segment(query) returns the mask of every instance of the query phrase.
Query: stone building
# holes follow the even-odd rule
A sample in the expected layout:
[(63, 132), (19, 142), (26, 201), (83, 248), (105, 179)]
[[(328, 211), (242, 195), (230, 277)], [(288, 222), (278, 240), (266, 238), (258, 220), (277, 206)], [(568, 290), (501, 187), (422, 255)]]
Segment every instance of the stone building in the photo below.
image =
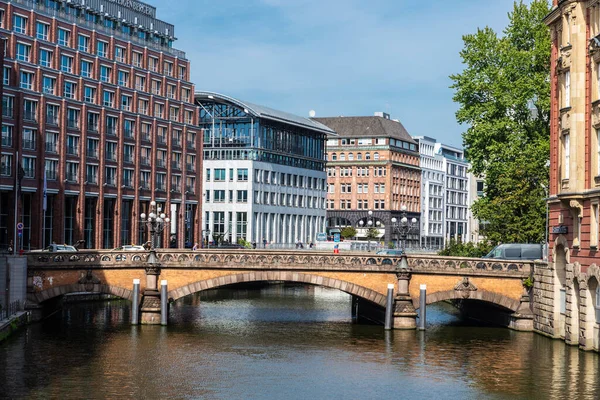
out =
[[(107, 0), (76, 0), (64, 1), (13, 0), (0, 2), (0, 35), (6, 37), (6, 56), (3, 71), (2, 135), (0, 183), (0, 246), (6, 246), (14, 237), (24, 249), (39, 248), (52, 242), (72, 244), (82, 240), (88, 248), (111, 248), (125, 244), (146, 242), (148, 234), (139, 217), (154, 199), (172, 220), (170, 229), (165, 229), (163, 240), (170, 236), (179, 248), (197, 236), (199, 196), (201, 192), (201, 135), (197, 123), (197, 108), (193, 103), (194, 86), (189, 82), (190, 65), (183, 52), (173, 48), (174, 26), (156, 18), (156, 8), (138, 1), (118, 2)], [(47, 186), (47, 197), (44, 203), (44, 181)], [(18, 223), (24, 224), (17, 238)]]
[[(402, 206), (406, 207), (409, 222), (413, 217), (420, 221), (421, 203), (421, 173), (417, 144), (399, 121), (392, 120), (388, 114), (376, 112), (375, 116), (315, 118), (315, 120), (327, 126), (336, 132), (338, 136), (331, 136), (327, 142), (327, 171), (328, 187), (327, 210), (327, 226), (328, 230), (351, 226), (357, 229), (359, 239), (365, 239), (367, 235), (367, 227), (371, 226), (379, 230), (379, 238), (387, 243), (399, 239), (392, 223), (392, 218), (402, 219)], [(419, 247), (419, 221), (417, 226), (409, 232), (405, 242), (406, 247)]]
[(554, 0), (552, 12), (544, 19), (550, 29), (551, 41), (551, 115), (550, 140), (549, 231), (549, 266), (538, 270), (534, 289), (535, 303), (542, 304), (536, 309), (535, 329), (586, 349), (599, 349), (600, 296), (599, 239), (600, 179), (600, 2), (596, 0)]

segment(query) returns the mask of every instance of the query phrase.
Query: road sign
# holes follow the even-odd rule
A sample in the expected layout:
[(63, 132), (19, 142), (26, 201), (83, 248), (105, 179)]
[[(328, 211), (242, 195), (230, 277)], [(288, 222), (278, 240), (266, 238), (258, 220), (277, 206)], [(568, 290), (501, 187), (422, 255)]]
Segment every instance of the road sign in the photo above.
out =
[(17, 230), (23, 230), (24, 226), (25, 225), (21, 222), (20, 222), (18, 223), (17, 224)]
[(335, 243), (339, 243), (340, 241), (340, 233), (334, 233), (334, 241)]

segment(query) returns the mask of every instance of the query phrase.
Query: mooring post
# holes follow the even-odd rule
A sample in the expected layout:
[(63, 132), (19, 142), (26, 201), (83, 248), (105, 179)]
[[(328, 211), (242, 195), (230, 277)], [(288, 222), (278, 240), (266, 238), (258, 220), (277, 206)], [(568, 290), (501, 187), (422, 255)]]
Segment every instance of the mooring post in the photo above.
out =
[(139, 303), (140, 283), (140, 279), (134, 279), (133, 282), (132, 308), (131, 319), (131, 325), (135, 325), (139, 324)]
[(393, 322), (394, 302), (393, 292), (394, 288), (394, 284), (388, 284), (387, 299), (386, 303), (385, 320), (385, 330), (391, 330)]
[(168, 302), (167, 295), (168, 297), (167, 288), (167, 280), (162, 280), (161, 283), (161, 325), (167, 326), (168, 312)]
[(426, 284), (421, 284), (420, 287), (419, 316), (420, 314), (419, 320), (419, 324), (418, 329), (421, 330), (425, 330), (426, 320)]

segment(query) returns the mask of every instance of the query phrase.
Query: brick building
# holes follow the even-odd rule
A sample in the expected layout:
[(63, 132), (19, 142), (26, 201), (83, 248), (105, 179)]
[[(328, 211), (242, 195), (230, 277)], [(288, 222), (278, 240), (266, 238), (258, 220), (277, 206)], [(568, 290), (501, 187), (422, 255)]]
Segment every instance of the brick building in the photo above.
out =
[[(551, 41), (551, 94), (549, 217), (549, 258), (555, 277), (553, 335), (564, 338), (574, 344), (579, 343), (588, 348), (600, 349), (598, 330), (600, 319), (599, 251), (600, 203), (600, 2), (596, 0), (554, 0), (552, 12), (544, 19), (550, 29)], [(552, 288), (542, 287), (546, 291)]]
[[(0, 35), (6, 36), (6, 55), (3, 71), (2, 136), (0, 186), (0, 247), (17, 238), (17, 248), (38, 248), (53, 242), (72, 244), (83, 240), (87, 248), (110, 248), (125, 244), (146, 242), (148, 235), (138, 216), (147, 210), (151, 200), (155, 200), (172, 220), (170, 229), (165, 229), (162, 246), (170, 237), (179, 248), (200, 236), (198, 223), (202, 168), (201, 134), (197, 126), (198, 112), (193, 100), (194, 87), (189, 81), (190, 66), (183, 52), (172, 48), (175, 39), (173, 26), (157, 19), (155, 8), (139, 1), (81, 0), (62, 1), (13, 0), (0, 2)], [(47, 182), (47, 210), (43, 210), (44, 174)], [(14, 233), (17, 222), (24, 224), (20, 238)]]
[[(359, 117), (314, 118), (334, 131), (338, 134), (329, 138), (326, 150), (328, 159), (327, 164), (328, 187), (327, 208), (327, 226), (328, 230), (352, 226), (358, 230), (358, 239), (365, 239), (367, 235), (367, 227), (371, 226), (379, 230), (379, 237), (387, 243), (397, 239), (392, 224), (392, 218), (401, 219), (401, 208), (405, 205), (409, 222), (413, 218), (420, 220), (421, 205), (420, 200), (421, 178), (421, 169), (419, 165), (419, 152), (417, 145), (400, 122), (390, 119), (390, 115), (376, 112), (375, 116)], [(417, 225), (408, 235), (405, 245), (411, 247), (419, 247), (419, 229)]]

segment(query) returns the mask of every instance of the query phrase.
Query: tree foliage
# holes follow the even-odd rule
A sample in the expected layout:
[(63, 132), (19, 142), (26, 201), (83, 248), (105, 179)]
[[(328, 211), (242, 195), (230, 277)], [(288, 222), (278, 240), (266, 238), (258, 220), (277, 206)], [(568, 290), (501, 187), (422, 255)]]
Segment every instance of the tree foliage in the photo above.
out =
[(475, 244), (471, 242), (467, 242), (465, 243), (452, 239), (447, 242), (443, 250), (439, 251), (438, 255), (446, 256), (469, 257), (480, 258), (486, 255), (490, 252), (493, 247), (490, 243), (484, 242), (479, 243)]
[(481, 221), (486, 221), (486, 236), (493, 242), (543, 242), (545, 227), (545, 200), (548, 183), (550, 86), (549, 82), (551, 42), (548, 29), (542, 20), (551, 10), (546, 0), (533, 0), (529, 6), (520, 1), (515, 3), (503, 36), (499, 36), (489, 27), (479, 29), (476, 33), (463, 36), (464, 48), (460, 53), (465, 67), (461, 74), (452, 75), (454, 93), (454, 99), (460, 106), (456, 114), (458, 122), (468, 127), (463, 136), (466, 155), (472, 166), (472, 172), (485, 181), (485, 196), (475, 202), (472, 208), (474, 216)]
[(380, 234), (379, 229), (373, 227), (369, 227), (371, 228), (368, 228), (366, 236), (368, 240), (375, 240), (379, 238)]
[(341, 231), (341, 236), (345, 239), (349, 239), (354, 237), (357, 235), (357, 231), (354, 227), (350, 226), (346, 226), (348, 227), (344, 227)]

